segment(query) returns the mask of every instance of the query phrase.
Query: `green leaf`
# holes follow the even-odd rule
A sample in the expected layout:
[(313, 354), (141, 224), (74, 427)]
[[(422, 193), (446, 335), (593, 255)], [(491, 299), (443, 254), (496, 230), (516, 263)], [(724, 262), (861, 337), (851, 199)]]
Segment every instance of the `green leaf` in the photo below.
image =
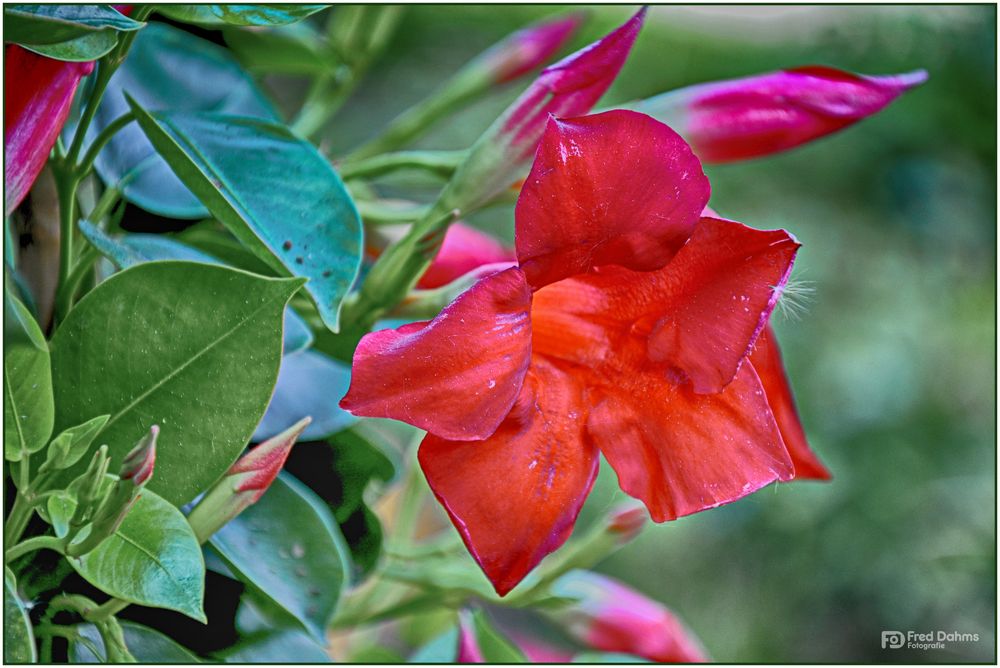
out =
[(473, 613), (473, 619), (477, 642), (486, 663), (524, 663), (528, 660), (521, 651), (510, 641), (499, 633), (489, 622), (482, 610), (478, 610)]
[(652, 663), (651, 661), (631, 654), (603, 652), (583, 652), (572, 657), (571, 662), (576, 663), (594, 664), (621, 663), (635, 664), (644, 663)]
[(163, 112), (150, 115), (133, 100), (131, 106), (141, 128), (173, 170), (239, 241), (282, 274), (309, 278), (306, 288), (327, 328), (337, 332), (341, 303), (359, 272), (362, 254), (362, 230), (359, 214), (338, 174), (312, 145), (292, 134), (285, 126), (256, 120), (210, 113)]
[(4, 354), (4, 458), (10, 461), (19, 461), (25, 452), (33, 453), (45, 446), (53, 430), (54, 412), (52, 380), (50, 365), (50, 350), (41, 331), (28, 309), (15, 297), (5, 290), (5, 300), (13, 317), (10, 324), (15, 332), (8, 339)]
[(66, 536), (69, 532), (69, 523), (73, 516), (78, 504), (76, 500), (72, 494), (65, 492), (53, 496), (48, 499), (46, 503), (46, 507), (48, 516), (47, 520), (52, 526), (57, 537), (62, 538)]
[(270, 26), (283, 25), (298, 22), (327, 7), (329, 5), (307, 4), (295, 5), (291, 4), (235, 5), (217, 4), (201, 5), (166, 4), (156, 6), (159, 12), (175, 20), (209, 26), (216, 26), (222, 24), (249, 26)]
[[(86, 144), (92, 142), (100, 132), (129, 109), (123, 95), (125, 90), (147, 109), (206, 110), (267, 119), (279, 120), (276, 111), (235, 59), (226, 49), (176, 28), (154, 21), (137, 36), (125, 61), (113, 75), (86, 135)], [(96, 160), (95, 168), (106, 184), (113, 185), (130, 176), (123, 189), (125, 199), (155, 214), (179, 218), (200, 218), (208, 213), (197, 199), (177, 178), (135, 124), (129, 124), (115, 135)]]
[(417, 649), (407, 660), (411, 663), (426, 663), (443, 664), (456, 662), (459, 639), (459, 628), (455, 626), (432, 639)]
[(325, 630), (334, 612), (346, 575), (346, 550), (331, 517), (324, 520), (322, 512), (327, 512), (320, 501), (311, 502), (308, 497), (312, 492), (286, 476), (279, 476), (260, 500), (227, 524), (210, 539), (211, 544), (236, 577), (251, 587), (266, 599), (294, 617), (319, 641), (325, 643)]
[(223, 31), (225, 41), (246, 69), (255, 72), (307, 75), (327, 75), (336, 67), (337, 62), (322, 37), (305, 22), (266, 30), (249, 30), (238, 28), (228, 28)]
[(344, 522), (364, 503), (364, 492), (372, 480), (391, 481), (397, 474), (399, 462), (392, 459), (374, 444), (377, 439), (370, 426), (366, 421), (349, 430), (342, 431), (329, 438), (333, 460), (333, 467), (340, 482), (341, 496), (339, 502), (334, 504), (337, 521)]
[(69, 468), (78, 462), (85, 454), (93, 441), (109, 419), (111, 415), (101, 415), (79, 425), (67, 429), (60, 433), (49, 445), (46, 452), (45, 468), (53, 470)]
[(206, 623), (203, 607), (205, 568), (200, 546), (184, 515), (166, 500), (147, 489), (142, 492), (116, 532), (92, 551), (79, 558), (68, 558), (75, 570), (91, 584), (112, 596), (142, 605), (174, 610)]
[(4, 5), (4, 42), (26, 45), (50, 45), (105, 31), (110, 32), (114, 37), (114, 31), (133, 31), (141, 28), (146, 24), (134, 20), (120, 13), (110, 5), (33, 4), (29, 5)]
[(218, 656), (227, 663), (268, 663), (277, 664), (300, 663), (331, 663), (332, 659), (316, 641), (303, 632), (292, 630), (284, 630), (276, 632), (267, 632), (251, 635), (233, 648)]
[[(201, 663), (199, 659), (187, 649), (156, 630), (133, 622), (121, 620), (120, 624), (125, 642), (131, 654), (141, 663), (154, 664), (180, 664)], [(106, 655), (103, 640), (96, 626), (92, 624), (79, 624), (75, 628), (80, 639), (70, 643), (69, 652), (69, 660), (73, 663), (106, 663)], [(98, 651), (95, 656), (94, 649)]]
[[(92, 245), (120, 269), (126, 269), (140, 263), (161, 260), (180, 260), (218, 264), (225, 264), (215, 257), (164, 235), (150, 234), (130, 234), (112, 237), (86, 220), (81, 220), (79, 224), (80, 230)], [(312, 344), (313, 336), (308, 326), (290, 306), (285, 308), (284, 333), (284, 352), (287, 354), (308, 348)], [(254, 273), (252, 267), (238, 267)]]
[(5, 664), (18, 664), (33, 663), (37, 661), (35, 642), (31, 623), (25, 606), (18, 596), (15, 577), (12, 571), (4, 566), (4, 631), (3, 654)]
[(198, 263), (166, 261), (140, 264), (111, 277), (85, 296), (60, 326), (51, 342), (54, 387), (57, 409), (56, 424), (61, 429), (97, 414), (111, 414), (99, 437), (109, 446), (114, 471), (135, 442), (154, 424), (161, 425), (155, 473), (148, 487), (178, 505), (186, 503), (224, 473), (244, 448), (266, 408), (277, 377), (281, 351), (281, 317), (287, 300), (303, 284), (298, 280), (265, 278), (233, 269)]
[(116, 46), (118, 39), (117, 33), (110, 31), (101, 31), (83, 35), (68, 41), (52, 44), (24, 45), (24, 48), (40, 55), (57, 60), (73, 62), (87, 62), (95, 60), (107, 54)]
[(264, 417), (254, 433), (253, 440), (259, 442), (276, 435), (306, 415), (312, 416), (313, 420), (300, 437), (301, 441), (318, 440), (340, 431), (354, 423), (358, 419), (339, 407), (339, 402), (346, 392), (350, 383), (350, 367), (317, 352), (307, 350), (283, 356), (275, 391)]

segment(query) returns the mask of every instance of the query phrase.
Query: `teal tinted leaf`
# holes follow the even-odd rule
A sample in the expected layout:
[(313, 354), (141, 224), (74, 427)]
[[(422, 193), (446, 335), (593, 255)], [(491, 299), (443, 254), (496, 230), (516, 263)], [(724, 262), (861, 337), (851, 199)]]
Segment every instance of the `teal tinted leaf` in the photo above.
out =
[(245, 68), (251, 71), (258, 72), (310, 75), (326, 74), (331, 72), (337, 63), (320, 35), (305, 22), (263, 30), (249, 30), (238, 28), (226, 28), (223, 33), (225, 41)]
[(184, 515), (165, 499), (146, 489), (142, 492), (117, 531), (92, 551), (79, 558), (68, 558), (74, 569), (91, 584), (112, 596), (142, 605), (175, 610), (202, 622), (206, 621), (202, 606), (204, 594), (205, 566), (200, 546)]
[(132, 108), (143, 131), (180, 178), (239, 241), (282, 274), (309, 278), (306, 288), (326, 326), (337, 332), (341, 302), (361, 269), (362, 229), (358, 211), (340, 178), (314, 146), (292, 134), (285, 126), (257, 120), (210, 113), (161, 112), (151, 115), (133, 101)]
[(246, 26), (270, 26), (283, 25), (298, 22), (327, 7), (329, 5), (307, 4), (278, 4), (244, 5), (213, 4), (203, 5), (163, 4), (158, 6), (158, 11), (175, 20), (209, 26), (216, 26), (222, 24)]
[(62, 429), (98, 414), (112, 415), (98, 438), (109, 445), (114, 471), (130, 448), (154, 424), (160, 425), (156, 471), (148, 487), (178, 505), (188, 501), (219, 477), (243, 450), (265, 410), (277, 378), (281, 349), (281, 318), (285, 304), (302, 281), (265, 278), (237, 270), (207, 264), (169, 261), (139, 264), (107, 279), (84, 297), (61, 324), (51, 342), (58, 428)]
[(23, 45), (26, 49), (43, 56), (57, 60), (76, 62), (87, 62), (95, 60), (107, 54), (116, 46), (118, 39), (117, 33), (113, 31), (101, 31), (87, 34), (67, 41), (51, 44)]
[(252, 635), (241, 642), (232, 649), (220, 655), (221, 659), (227, 663), (270, 663), (277, 664), (300, 663), (329, 663), (333, 660), (320, 645), (308, 635), (300, 631), (290, 630), (283, 630), (276, 632), (265, 632)]
[(478, 610), (472, 614), (477, 643), (486, 663), (527, 663), (527, 658), (515, 645), (492, 626), (482, 611)]
[[(277, 114), (252, 80), (227, 50), (179, 29), (160, 23), (151, 23), (136, 38), (124, 63), (114, 74), (86, 136), (88, 144), (113, 121), (129, 110), (123, 95), (125, 90), (146, 109), (205, 110), (278, 120)], [(207, 215), (204, 206), (178, 179), (155, 151), (141, 130), (133, 123), (117, 133), (97, 158), (95, 168), (106, 184), (116, 184), (127, 175), (133, 174), (123, 190), (125, 199), (151, 212), (168, 217), (197, 218)]]
[[(126, 645), (131, 653), (140, 663), (158, 664), (200, 663), (199, 659), (187, 649), (156, 630), (133, 622), (121, 620), (120, 624)], [(105, 663), (106, 657), (103, 640), (96, 626), (92, 624), (81, 624), (75, 627), (80, 639), (70, 642), (69, 659), (71, 663)]]
[[(166, 236), (154, 234), (130, 234), (114, 237), (107, 234), (86, 220), (79, 222), (80, 230), (92, 245), (119, 268), (124, 269), (145, 262), (161, 260), (179, 260), (201, 262), (212, 264), (223, 264), (216, 257)], [(312, 344), (313, 338), (312, 331), (301, 317), (290, 308), (286, 306), (284, 318), (284, 354), (306, 349)], [(248, 267), (240, 267), (251, 271)]]
[(457, 626), (437, 636), (416, 650), (407, 660), (411, 663), (455, 663), (457, 659), (457, 652), (459, 641), (459, 631)]
[(37, 661), (36, 648), (31, 623), (25, 606), (18, 596), (15, 577), (12, 571), (4, 566), (4, 639), (3, 648), (4, 662), (8, 664), (17, 663), (33, 663)]
[(4, 42), (26, 45), (51, 45), (102, 31), (133, 31), (143, 27), (144, 23), (136, 21), (120, 13), (110, 5), (30, 4), (28, 5), (4, 5)]
[(350, 381), (350, 367), (318, 352), (307, 350), (283, 356), (275, 391), (264, 417), (254, 433), (253, 440), (259, 442), (276, 435), (306, 415), (312, 416), (313, 420), (300, 437), (300, 441), (318, 440), (337, 432), (353, 424), (357, 419), (339, 407), (339, 401), (347, 391)]
[(57, 537), (62, 538), (68, 534), (69, 530), (69, 523), (77, 507), (76, 499), (69, 492), (57, 494), (49, 498), (46, 503), (46, 507), (48, 516), (48, 521), (52, 526)]
[(66, 429), (53, 439), (46, 451), (46, 460), (43, 466), (47, 469), (54, 470), (69, 468), (75, 464), (85, 455), (93, 441), (109, 419), (111, 415), (101, 415), (77, 426)]
[(10, 461), (19, 461), (25, 452), (31, 453), (40, 450), (47, 443), (53, 428), (54, 410), (49, 348), (41, 331), (28, 309), (14, 296), (5, 291), (6, 308), (13, 317), (8, 324), (13, 333), (7, 340), (4, 352), (4, 458)]
[(234, 575), (271, 603), (294, 617), (320, 642), (325, 642), (325, 629), (334, 612), (346, 574), (342, 542), (331, 519), (324, 520), (322, 502), (311, 503), (307, 496), (313, 493), (303, 486), (290, 484), (288, 476), (279, 476), (259, 501), (251, 506), (213, 535), (210, 542)]

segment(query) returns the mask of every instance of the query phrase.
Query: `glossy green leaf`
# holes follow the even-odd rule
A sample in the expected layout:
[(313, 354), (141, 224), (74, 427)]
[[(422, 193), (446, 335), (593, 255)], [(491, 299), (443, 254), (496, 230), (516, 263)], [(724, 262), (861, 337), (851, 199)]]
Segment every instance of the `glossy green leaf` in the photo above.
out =
[(120, 13), (110, 5), (64, 4), (12, 4), (4, 6), (4, 43), (12, 42), (24, 45), (51, 45), (103, 31), (134, 31), (146, 25)]
[(344, 522), (364, 503), (364, 494), (372, 480), (377, 480), (386, 483), (392, 480), (397, 474), (399, 462), (394, 460), (375, 444), (377, 438), (373, 432), (370, 424), (365, 421), (354, 428), (340, 432), (329, 439), (332, 456), (332, 466), (340, 483), (341, 495), (339, 502), (334, 504), (337, 521)]
[(177, 505), (187, 502), (217, 479), (241, 453), (263, 414), (276, 381), (280, 361), (282, 312), (291, 294), (302, 285), (299, 280), (265, 278), (237, 270), (207, 264), (169, 261), (144, 263), (121, 272), (104, 281), (79, 302), (56, 332), (51, 343), (57, 426), (61, 429), (101, 413), (112, 415), (98, 438), (109, 445), (113, 471), (136, 441), (154, 424), (160, 425), (156, 469), (148, 487)]
[(477, 643), (486, 663), (524, 663), (528, 660), (521, 651), (509, 640), (494, 628), (481, 610), (477, 610), (472, 614)]
[(278, 4), (244, 5), (214, 4), (202, 5), (166, 4), (156, 6), (159, 12), (175, 20), (209, 26), (216, 26), (222, 24), (246, 26), (272, 26), (290, 24), (300, 21), (328, 6), (315, 4)]
[[(200, 663), (199, 659), (187, 649), (170, 638), (151, 628), (133, 622), (121, 620), (120, 624), (125, 642), (130, 652), (140, 663), (155, 664), (169, 664)], [(96, 626), (92, 624), (81, 624), (74, 627), (80, 639), (70, 642), (69, 657), (71, 663), (104, 663), (106, 655), (103, 640)]]
[(78, 462), (87, 452), (97, 435), (105, 425), (111, 415), (101, 415), (74, 427), (69, 428), (60, 433), (49, 445), (46, 451), (46, 460), (43, 466), (47, 469), (54, 470), (69, 468)]
[(345, 186), (328, 162), (312, 145), (292, 134), (285, 126), (256, 120), (210, 113), (165, 112), (150, 114), (134, 101), (132, 107), (140, 126), (159, 152), (183, 181), (238, 240), (279, 272), (309, 279), (306, 288), (326, 326), (337, 331), (341, 303), (359, 272), (362, 254), (362, 230), (359, 214)]
[(321, 36), (305, 22), (263, 30), (250, 30), (238, 28), (226, 28), (223, 33), (225, 41), (246, 69), (257, 72), (309, 75), (329, 74), (338, 64)]
[(67, 492), (62, 492), (48, 498), (46, 502), (47, 520), (53, 527), (56, 536), (63, 539), (69, 532), (69, 523), (78, 505), (73, 495)]
[[(161, 260), (179, 260), (217, 264), (224, 264), (216, 257), (167, 236), (155, 234), (129, 234), (113, 237), (107, 234), (86, 220), (79, 222), (80, 230), (91, 244), (120, 269), (125, 269), (140, 263)], [(308, 326), (290, 306), (285, 308), (284, 325), (284, 353), (287, 354), (308, 348), (312, 344), (313, 336)], [(253, 268), (235, 265), (238, 268), (253, 272)]]
[(306, 415), (312, 416), (313, 420), (300, 437), (300, 441), (319, 440), (344, 429), (358, 420), (339, 407), (339, 402), (346, 392), (350, 383), (350, 367), (318, 352), (306, 350), (283, 356), (275, 391), (264, 417), (254, 433), (253, 440), (259, 442), (276, 435)]
[(8, 324), (14, 331), (8, 338), (4, 353), (4, 458), (10, 461), (19, 461), (25, 452), (30, 453), (38, 451), (47, 443), (53, 428), (54, 412), (52, 379), (50, 371), (50, 350), (41, 331), (28, 309), (14, 296), (5, 291), (6, 310), (13, 316)]
[(277, 664), (300, 663), (331, 663), (332, 659), (316, 641), (303, 632), (292, 630), (282, 630), (275, 632), (264, 632), (252, 635), (227, 652), (220, 654), (220, 658), (227, 663), (241, 663), (245, 664), (266, 663)]
[(18, 596), (15, 577), (12, 571), (4, 566), (4, 612), (3, 655), (5, 664), (32, 663), (37, 662), (36, 648), (31, 623), (25, 606)]
[(87, 62), (95, 60), (109, 53), (117, 44), (118, 36), (116, 32), (108, 30), (87, 34), (67, 41), (51, 44), (24, 45), (24, 48), (38, 54), (52, 59), (73, 62)]
[(202, 622), (206, 621), (203, 609), (205, 566), (200, 546), (184, 515), (165, 499), (146, 489), (141, 494), (116, 532), (82, 557), (69, 559), (75, 570), (90, 583), (112, 596), (142, 605), (175, 610)]
[[(88, 145), (104, 128), (129, 110), (122, 91), (127, 92), (147, 109), (206, 110), (277, 120), (279, 116), (253, 81), (226, 49), (171, 26), (155, 22), (148, 25), (136, 38), (125, 61), (113, 75), (86, 136)], [(106, 184), (116, 184), (130, 174), (122, 191), (125, 199), (155, 214), (180, 218), (198, 218), (207, 215), (206, 209), (180, 181), (157, 154), (141, 130), (133, 123), (120, 130), (98, 156), (94, 167)], [(68, 125), (66, 134), (73, 131)]]
[(313, 493), (287, 476), (279, 476), (261, 499), (213, 535), (210, 542), (236, 577), (251, 587), (268, 601), (293, 616), (318, 640), (325, 643), (325, 629), (334, 612), (346, 576), (345, 549), (332, 518), (323, 519), (326, 510), (318, 500), (314, 503), (307, 498)]

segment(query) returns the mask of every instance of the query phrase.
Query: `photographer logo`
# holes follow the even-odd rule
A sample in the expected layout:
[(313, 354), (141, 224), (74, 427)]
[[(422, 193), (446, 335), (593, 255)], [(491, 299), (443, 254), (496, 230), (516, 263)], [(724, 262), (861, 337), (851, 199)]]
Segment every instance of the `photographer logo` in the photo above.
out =
[(881, 643), (883, 649), (898, 649), (903, 647), (906, 642), (906, 636), (904, 633), (897, 631), (882, 631), (882, 639)]
[(910, 630), (905, 632), (889, 630), (882, 630), (881, 635), (881, 648), (894, 650), (904, 648), (912, 650), (946, 649), (949, 643), (953, 644), (960, 643), (976, 643), (980, 641), (979, 633), (965, 633), (954, 631), (946, 631), (942, 630), (919, 632)]

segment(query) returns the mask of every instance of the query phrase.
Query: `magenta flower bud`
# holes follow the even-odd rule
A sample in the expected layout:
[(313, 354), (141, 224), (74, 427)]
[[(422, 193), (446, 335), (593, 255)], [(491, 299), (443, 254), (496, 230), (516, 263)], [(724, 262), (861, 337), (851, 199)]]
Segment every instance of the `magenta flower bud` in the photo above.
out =
[(312, 417), (305, 417), (291, 427), (260, 444), (236, 461), (222, 479), (209, 490), (190, 513), (188, 521), (199, 541), (203, 543), (225, 524), (261, 498), (281, 470), (296, 440), (311, 422)]
[(620, 544), (625, 544), (637, 537), (645, 525), (649, 517), (648, 512), (642, 505), (633, 503), (625, 503), (613, 509), (608, 519), (608, 531), (615, 536)]
[(586, 645), (599, 651), (632, 654), (655, 662), (672, 663), (691, 663), (708, 661), (707, 656), (697, 639), (669, 609), (614, 579), (586, 571), (573, 571), (557, 581), (552, 592), (559, 596), (576, 599), (577, 603), (571, 607), (550, 613), (560, 622), (564, 624), (569, 632)]
[(863, 76), (827, 67), (812, 66), (738, 79), (701, 84), (666, 93), (637, 103), (632, 108), (665, 122), (684, 137), (704, 162), (728, 162), (763, 156), (789, 149), (842, 129), (881, 110), (906, 91), (925, 82), (928, 74), (922, 70), (891, 76)]
[(473, 616), (466, 610), (459, 611), (459, 632), (458, 647), (455, 662), (460, 664), (465, 663), (486, 663), (486, 659), (481, 650), (478, 643)]
[(494, 84), (502, 84), (513, 80), (529, 72), (542, 65), (558, 51), (583, 21), (584, 16), (580, 11), (557, 19), (538, 22), (514, 33), (491, 48), (479, 57), (480, 64), (489, 72)]
[(4, 74), (5, 78), (4, 122), (5, 126), (5, 215), (9, 215), (24, 199), (44, 165), (69, 114), (71, 103), (80, 79), (90, 73), (95, 65), (91, 62), (65, 62), (38, 55), (13, 44), (5, 46)]
[(156, 457), (156, 444), (159, 431), (158, 425), (152, 425), (148, 432), (126, 456), (122, 464), (119, 476), (121, 480), (131, 480), (135, 487), (142, 487), (152, 475)]

